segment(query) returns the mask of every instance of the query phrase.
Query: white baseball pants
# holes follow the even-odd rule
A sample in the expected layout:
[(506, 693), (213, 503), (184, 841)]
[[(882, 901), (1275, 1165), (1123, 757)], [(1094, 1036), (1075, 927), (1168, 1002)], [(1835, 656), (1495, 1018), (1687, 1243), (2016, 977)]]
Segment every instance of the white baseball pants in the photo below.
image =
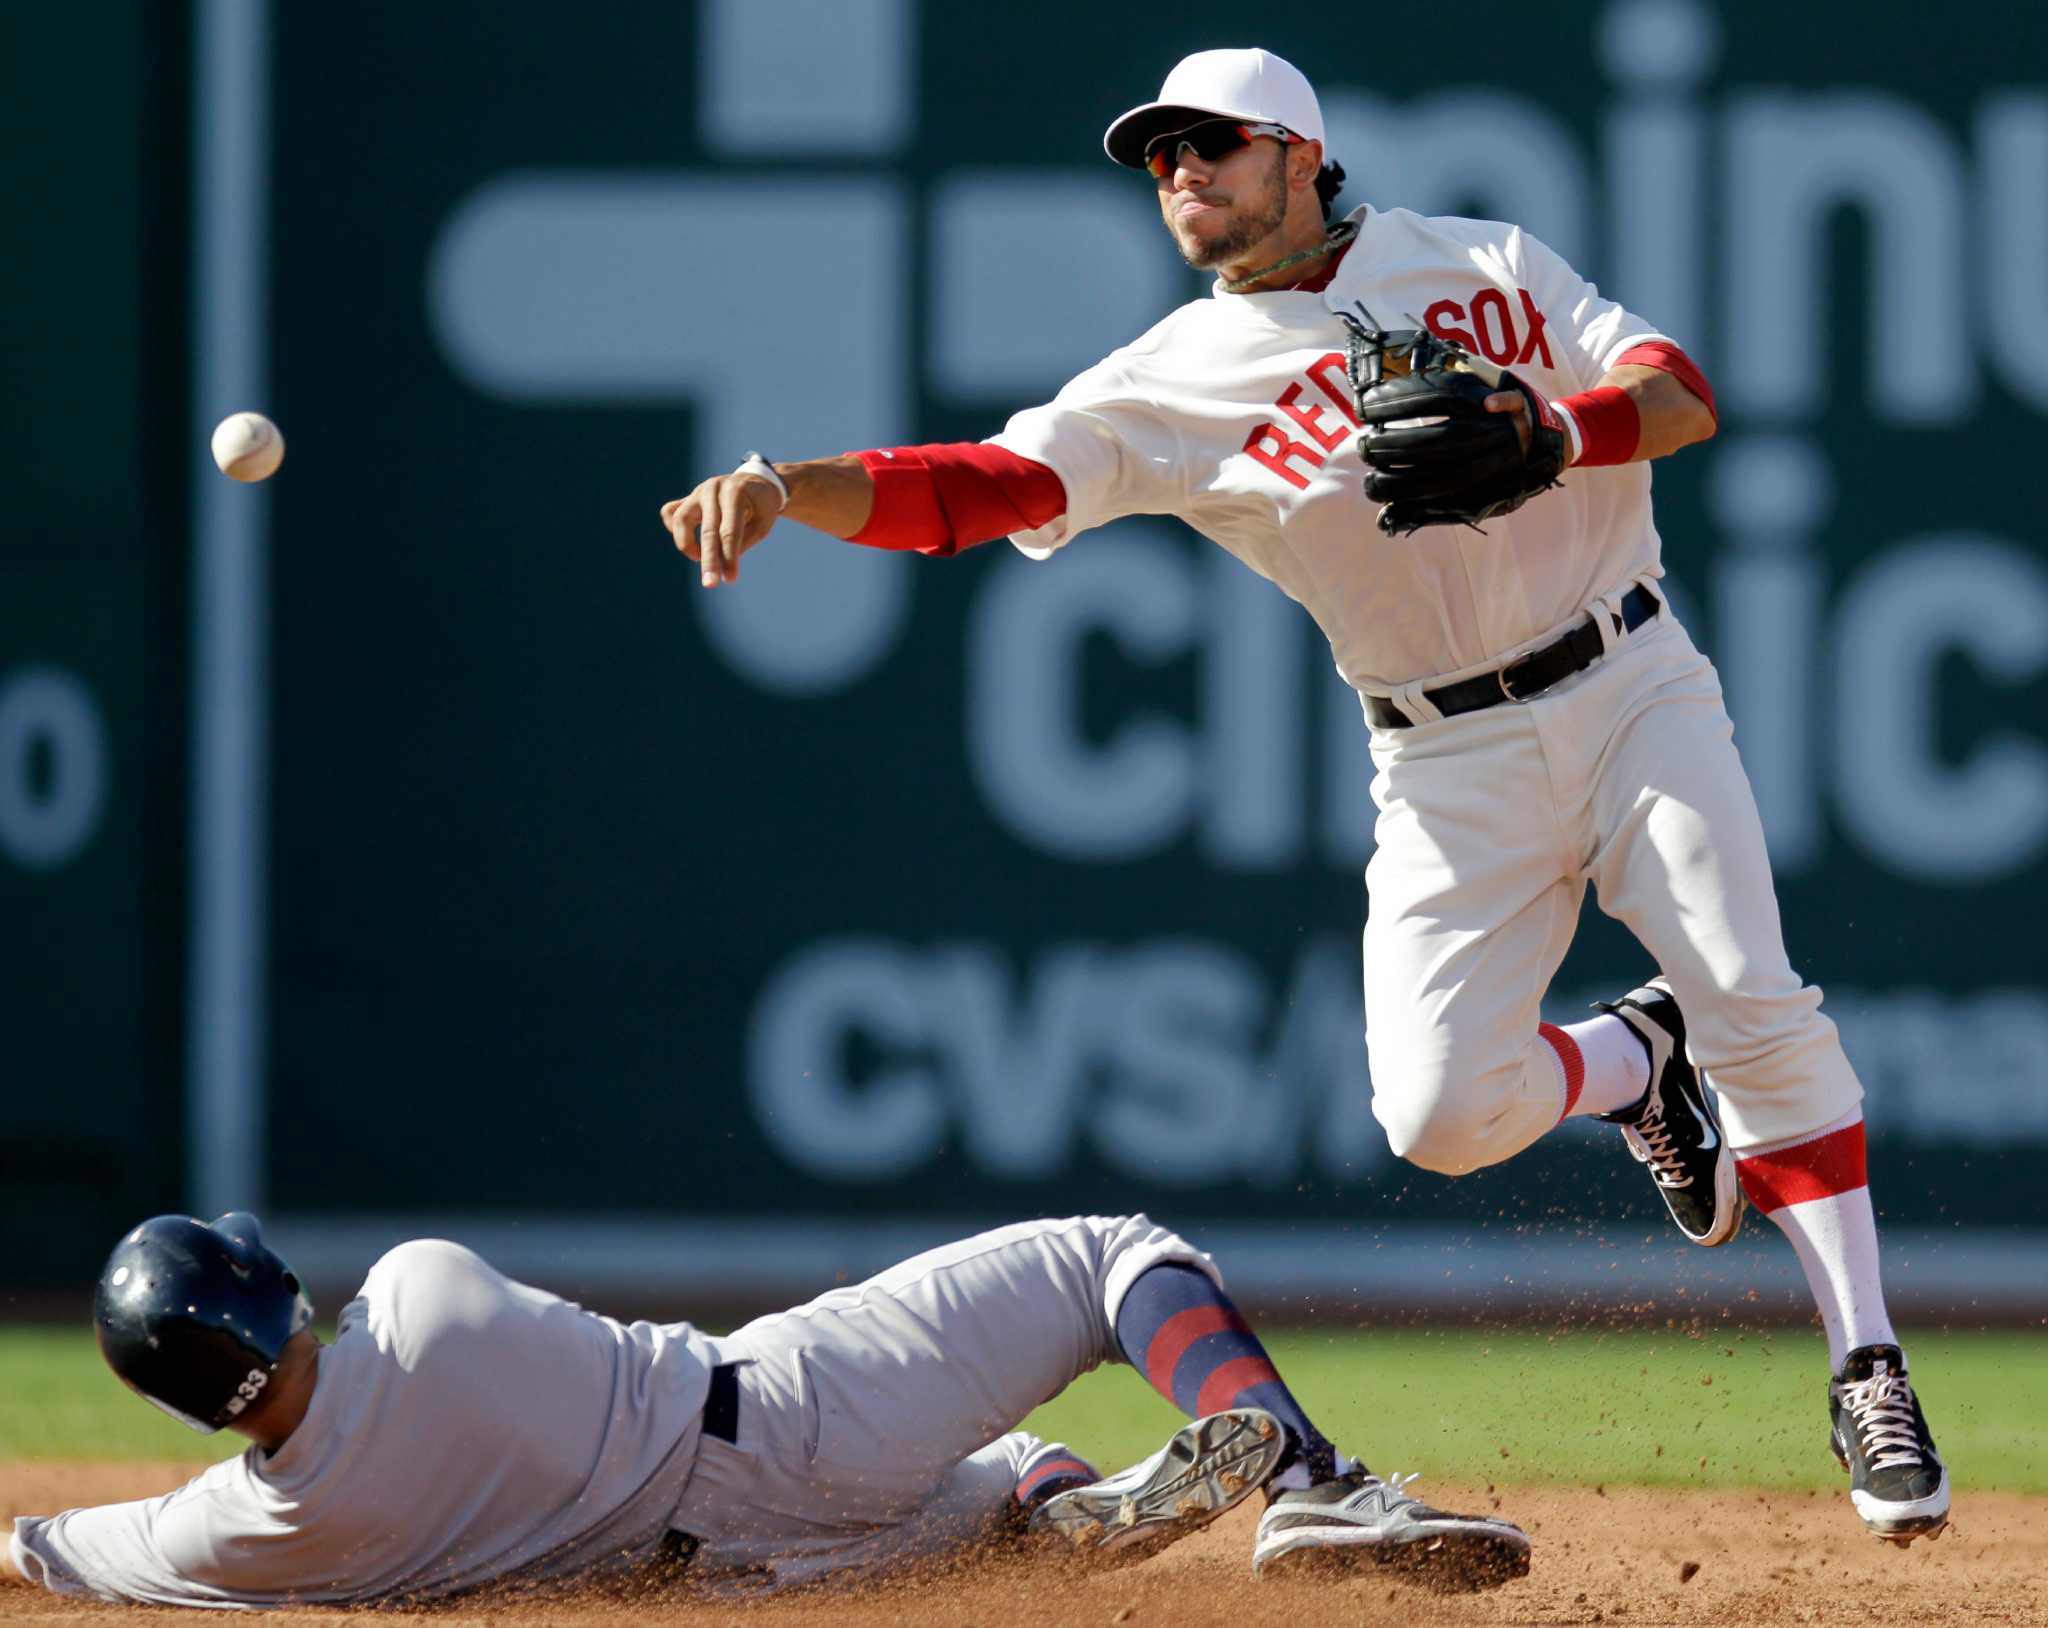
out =
[[(1554, 1064), (1535, 1053), (1541, 999), (1568, 949), (1589, 880), (1604, 911), (1627, 926), (1670, 981), (1687, 1021), (1689, 1052), (1721, 1096), (1725, 1133), (1734, 1149), (1801, 1136), (1853, 1112), (1863, 1095), (1831, 1023), (1788, 962), (1760, 819), (1734, 743), (1717, 675), (1667, 609), (1628, 637), (1613, 635), (1601, 662), (1537, 698), (1372, 734), (1377, 850), (1369, 865), (1363, 980), (1374, 1110), (1396, 1153), (1428, 1169), (1456, 1175), (1509, 1158), (1555, 1126), (1564, 1107)], [(1414, 696), (1394, 698), (1416, 717)]]
[(1105, 1361), (1121, 1360), (1113, 1325), (1124, 1294), (1141, 1273), (1163, 1262), (1193, 1263), (1220, 1281), (1212, 1259), (1142, 1216), (1030, 1222), (1006, 1227), (922, 1254), (862, 1283), (755, 1321), (715, 1344), (719, 1361), (741, 1363), (737, 1443), (705, 1438), (671, 1525), (701, 1540), (692, 1577), (764, 1568), (769, 1586), (873, 1573), (986, 1540), (999, 1527), (1021, 1474), (1041, 1454), (1066, 1450), (1013, 1429), (1029, 1412)]

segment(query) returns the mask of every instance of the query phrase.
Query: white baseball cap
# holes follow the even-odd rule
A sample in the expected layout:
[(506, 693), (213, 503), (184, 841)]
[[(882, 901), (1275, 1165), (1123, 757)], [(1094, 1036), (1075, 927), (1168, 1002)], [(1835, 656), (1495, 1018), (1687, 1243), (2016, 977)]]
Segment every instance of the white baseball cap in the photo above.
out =
[(1186, 57), (1170, 71), (1156, 99), (1122, 114), (1105, 132), (1104, 147), (1111, 160), (1130, 168), (1144, 168), (1146, 146), (1156, 137), (1187, 128), (1208, 116), (1279, 125), (1306, 139), (1323, 141), (1324, 127), (1316, 94), (1305, 76), (1289, 62), (1261, 48), (1207, 50)]

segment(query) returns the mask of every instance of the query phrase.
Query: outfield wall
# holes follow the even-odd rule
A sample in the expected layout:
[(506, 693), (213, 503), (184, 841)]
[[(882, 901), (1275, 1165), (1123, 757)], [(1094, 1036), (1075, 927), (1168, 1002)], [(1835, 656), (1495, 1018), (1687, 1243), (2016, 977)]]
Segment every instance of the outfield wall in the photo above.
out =
[[(56, 1235), (16, 1271), (74, 1277), (138, 1209), (264, 1207), (334, 1269), (413, 1216), (596, 1282), (623, 1253), (680, 1294), (732, 1278), (795, 1288), (893, 1251), (986, 1217), (1139, 1206), (1243, 1243), (1274, 1292), (1345, 1292), (1352, 1240), (1420, 1259), (1460, 1238), (1470, 1270), (1549, 1274), (1580, 1299), (1581, 1234), (1641, 1238), (1649, 1190), (1611, 1144), (1574, 1133), (1456, 1184), (1394, 1164), (1367, 1108), (1356, 941), (1371, 840), (1363, 730), (1307, 619), (1268, 586), (1170, 523), (1125, 521), (1042, 567), (999, 547), (931, 563), (789, 536), (748, 559), (738, 590), (700, 595), (656, 526), (656, 505), (755, 445), (778, 457), (983, 434), (1200, 286), (1170, 255), (1144, 186), (1100, 159), (1099, 130), (1186, 50), (1239, 38), (1242, 10), (1207, 0), (1121, 22), (1088, 5), (733, 0), (607, 8), (570, 29), (539, 5), (299, 7), (201, 0), (96, 58), (55, 13), (8, 18), (49, 121), (112, 110), (55, 157), (58, 198), (18, 420), (61, 383), (106, 437), (10, 437), (0, 456), (28, 516), (1, 546), (23, 591), (0, 610), (0, 1061), (15, 1081), (0, 1219)], [(1355, 30), (1275, 16), (1265, 40), (1318, 77), (1350, 200), (1519, 218), (1700, 356), (1720, 391), (1721, 436), (1657, 470), (1658, 518), (1682, 616), (1719, 662), (1769, 832), (1795, 961), (1824, 985), (1871, 1094), (1873, 1184), (1929, 1309), (2038, 1300), (2033, 1167), (2048, 1148), (2048, 984), (2037, 926), (2048, 897), (2048, 556), (2024, 482), (2048, 400), (2048, 64), (2021, 7), (1957, 12), (1930, 42), (1919, 7), (1611, 0), (1550, 7), (1383, 5)], [(284, 423), (291, 460), (271, 487), (230, 488), (202, 464), (212, 417), (254, 403)], [(1561, 1018), (1647, 972), (1633, 943), (1591, 909), (1551, 1004)]]

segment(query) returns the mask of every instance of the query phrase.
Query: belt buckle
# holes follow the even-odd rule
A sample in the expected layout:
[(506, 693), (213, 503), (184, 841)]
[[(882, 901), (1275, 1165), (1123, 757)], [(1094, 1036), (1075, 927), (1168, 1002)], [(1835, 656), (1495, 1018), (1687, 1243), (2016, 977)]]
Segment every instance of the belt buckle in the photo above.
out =
[(1505, 665), (1496, 671), (1496, 677), (1503, 696), (1508, 702), (1519, 702), (1541, 693), (1540, 689), (1523, 694), (1517, 692), (1510, 680), (1509, 675), (1512, 669), (1526, 662), (1529, 658), (1525, 656)]

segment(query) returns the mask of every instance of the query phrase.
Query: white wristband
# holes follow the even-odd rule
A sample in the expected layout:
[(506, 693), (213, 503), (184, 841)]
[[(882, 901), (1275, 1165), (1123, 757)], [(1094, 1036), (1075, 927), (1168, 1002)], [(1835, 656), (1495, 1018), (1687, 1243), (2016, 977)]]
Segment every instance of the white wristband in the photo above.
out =
[(733, 472), (760, 476), (773, 484), (779, 492), (783, 506), (787, 506), (790, 496), (788, 485), (759, 451), (749, 451)]
[(1575, 465), (1583, 453), (1583, 433), (1577, 420), (1570, 408), (1561, 402), (1554, 401), (1549, 404), (1566, 427), (1568, 443), (1567, 467)]

